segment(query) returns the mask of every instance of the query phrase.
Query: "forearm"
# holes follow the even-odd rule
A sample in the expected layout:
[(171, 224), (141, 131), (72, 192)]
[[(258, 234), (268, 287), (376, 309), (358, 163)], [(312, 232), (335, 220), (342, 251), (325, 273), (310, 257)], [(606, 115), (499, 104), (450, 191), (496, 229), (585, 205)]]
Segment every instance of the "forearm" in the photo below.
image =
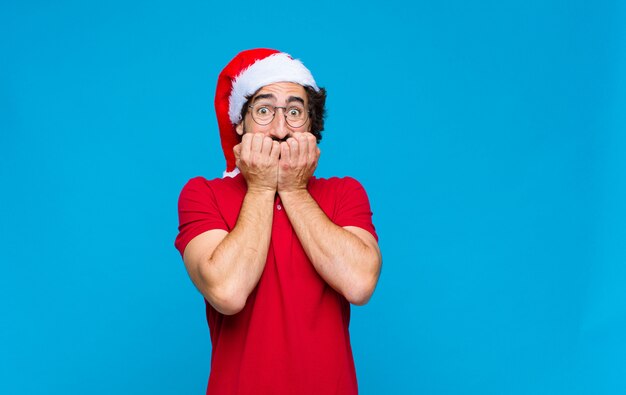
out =
[(321, 209), (310, 194), (305, 190), (280, 193), (281, 200), (291, 223), (306, 253), (316, 270), (327, 283), (346, 298), (350, 303), (362, 305), (366, 303), (372, 295), (380, 273), (381, 260), (378, 248), (367, 243), (353, 233), (333, 223)]
[(211, 304), (223, 313), (235, 313), (243, 308), (248, 297), (258, 282), (265, 266), (271, 234), (271, 230), (273, 215), (273, 203), (275, 195), (273, 191), (254, 192), (249, 190), (246, 195), (235, 227), (226, 236), (215, 249), (202, 268), (202, 277), (206, 286), (205, 295)]

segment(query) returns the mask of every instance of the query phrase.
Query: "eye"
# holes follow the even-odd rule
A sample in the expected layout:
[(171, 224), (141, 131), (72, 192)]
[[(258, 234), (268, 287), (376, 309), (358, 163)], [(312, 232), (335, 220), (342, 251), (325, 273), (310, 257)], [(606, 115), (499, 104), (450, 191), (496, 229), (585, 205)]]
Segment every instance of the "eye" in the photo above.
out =
[(270, 115), (271, 113), (270, 109), (266, 106), (259, 106), (258, 108), (257, 106), (256, 113), (259, 115), (263, 116)]
[(298, 118), (302, 116), (303, 112), (304, 111), (300, 108), (296, 107), (290, 107), (288, 111), (288, 116), (294, 118)]

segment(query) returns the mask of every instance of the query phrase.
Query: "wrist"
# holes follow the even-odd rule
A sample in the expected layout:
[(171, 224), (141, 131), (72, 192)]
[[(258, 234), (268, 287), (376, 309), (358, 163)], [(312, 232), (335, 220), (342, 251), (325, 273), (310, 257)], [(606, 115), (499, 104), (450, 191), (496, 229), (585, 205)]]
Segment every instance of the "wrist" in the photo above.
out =
[(280, 197), (283, 202), (287, 202), (293, 200), (300, 200), (305, 199), (310, 195), (305, 186), (301, 188), (296, 188), (285, 190), (279, 190), (278, 193)]
[(248, 186), (247, 192), (246, 194), (260, 199), (267, 198), (274, 199), (276, 193), (276, 189), (271, 187), (257, 186)]

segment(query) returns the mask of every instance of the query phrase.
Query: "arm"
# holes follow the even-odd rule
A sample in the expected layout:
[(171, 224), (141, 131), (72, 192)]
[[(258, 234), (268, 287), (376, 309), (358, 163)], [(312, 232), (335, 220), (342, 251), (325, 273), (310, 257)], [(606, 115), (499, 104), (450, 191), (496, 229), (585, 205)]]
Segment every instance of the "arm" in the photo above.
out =
[(348, 226), (343, 228), (333, 223), (320, 208), (307, 190), (281, 193), (281, 200), (291, 223), (306, 253), (316, 270), (327, 283), (346, 298), (351, 304), (362, 305), (367, 303), (373, 293), (379, 277), (382, 262), (379, 247), (374, 237), (366, 230), (356, 227)]
[(278, 156), (280, 151), (278, 143), (262, 136), (249, 134), (244, 136), (241, 144), (235, 147), (235, 153), (237, 164), (246, 180), (248, 187), (237, 222), (230, 233), (223, 230), (211, 230), (201, 234), (190, 241), (184, 251), (183, 260), (193, 282), (210, 304), (219, 312), (225, 314), (235, 314), (243, 308), (249, 295), (258, 283), (264, 268), (268, 252), (273, 214), (273, 205), (276, 187)]
[(347, 226), (343, 228), (333, 223), (324, 213), (306, 189), (307, 184), (317, 165), (320, 153), (314, 136), (309, 133), (299, 133), (281, 144), (281, 157), (279, 162), (278, 191), (290, 221), (306, 253), (316, 270), (324, 280), (351, 303), (359, 305), (367, 303), (375, 288), (380, 272), (382, 260), (378, 245), (374, 237), (367, 231), (357, 227)]
[(185, 249), (183, 259), (188, 272), (194, 284), (212, 306), (221, 313), (231, 315), (242, 310), (249, 295), (257, 284), (265, 265), (271, 232), (274, 193), (256, 193), (248, 191), (246, 195), (236, 224), (230, 233), (220, 229), (207, 231), (191, 240)]

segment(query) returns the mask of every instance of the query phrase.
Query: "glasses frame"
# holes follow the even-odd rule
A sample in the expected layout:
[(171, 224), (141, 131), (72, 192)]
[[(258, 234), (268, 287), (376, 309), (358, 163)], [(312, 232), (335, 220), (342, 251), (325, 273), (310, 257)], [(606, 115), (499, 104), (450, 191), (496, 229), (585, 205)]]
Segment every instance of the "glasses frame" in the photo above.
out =
[[(262, 123), (255, 119), (254, 115), (254, 111), (251, 111), (250, 114), (254, 122), (261, 126), (266, 126), (270, 124), (274, 121), (277, 111), (277, 109), (283, 109), (283, 114), (286, 123), (290, 126), (294, 128), (298, 128), (304, 126), (310, 118), (310, 110), (305, 111), (306, 116), (303, 122), (297, 126), (291, 124), (287, 117), (287, 107), (283, 106), (276, 106), (265, 104), (256, 104), (259, 105), (264, 106), (269, 108), (273, 108), (272, 114), (272, 118), (266, 123)], [(254, 105), (248, 105), (248, 108), (252, 110), (254, 107)]]

